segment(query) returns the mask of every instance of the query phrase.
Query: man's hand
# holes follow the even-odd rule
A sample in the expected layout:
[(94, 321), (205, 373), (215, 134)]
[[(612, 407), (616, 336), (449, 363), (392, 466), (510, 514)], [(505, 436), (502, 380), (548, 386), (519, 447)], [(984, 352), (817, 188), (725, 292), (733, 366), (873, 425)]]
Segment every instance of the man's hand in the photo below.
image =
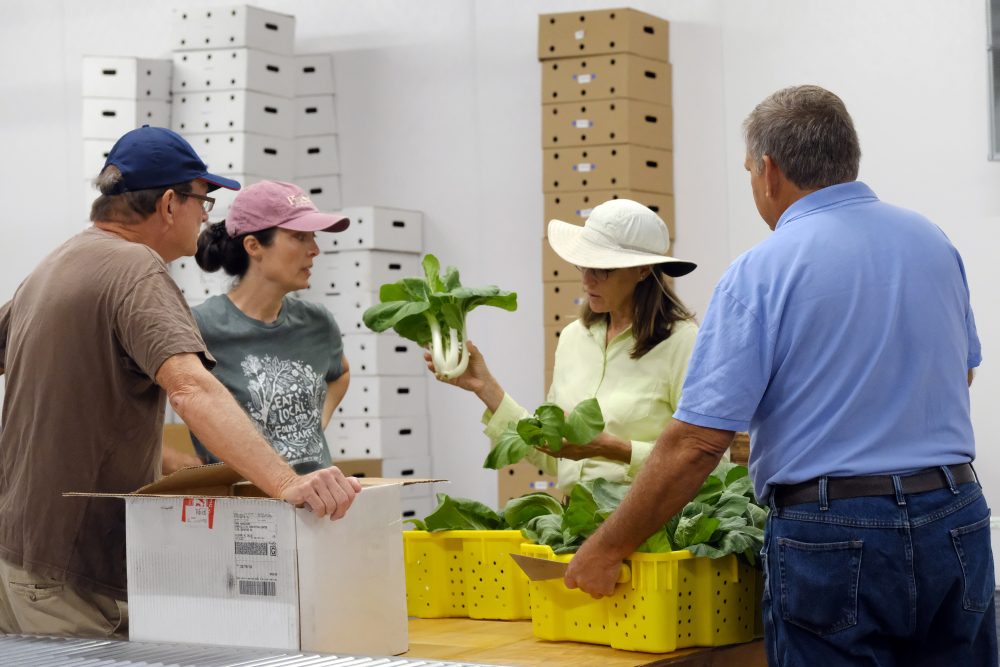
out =
[(360, 483), (355, 477), (346, 477), (339, 468), (332, 466), (294, 479), (281, 490), (279, 498), (296, 506), (306, 505), (318, 517), (329, 516), (332, 521), (344, 517), (362, 487)]
[(623, 561), (608, 556), (599, 549), (594, 548), (593, 544), (585, 542), (578, 552), (571, 558), (564, 580), (566, 587), (570, 589), (578, 588), (596, 599), (613, 594)]

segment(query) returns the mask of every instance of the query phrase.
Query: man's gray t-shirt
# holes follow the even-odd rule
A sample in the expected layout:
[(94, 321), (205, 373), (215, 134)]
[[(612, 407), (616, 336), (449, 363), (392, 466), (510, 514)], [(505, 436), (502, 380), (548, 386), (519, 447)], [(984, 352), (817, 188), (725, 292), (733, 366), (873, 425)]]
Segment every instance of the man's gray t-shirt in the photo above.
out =
[[(331, 459), (321, 421), (328, 383), (341, 376), (343, 347), (340, 331), (332, 315), (322, 306), (285, 296), (278, 318), (270, 324), (247, 317), (226, 295), (212, 297), (192, 309), (203, 338), (217, 363), (212, 372), (229, 390), (275, 449), (301, 474), (331, 465)], [(195, 449), (207, 462), (218, 460), (194, 437)]]

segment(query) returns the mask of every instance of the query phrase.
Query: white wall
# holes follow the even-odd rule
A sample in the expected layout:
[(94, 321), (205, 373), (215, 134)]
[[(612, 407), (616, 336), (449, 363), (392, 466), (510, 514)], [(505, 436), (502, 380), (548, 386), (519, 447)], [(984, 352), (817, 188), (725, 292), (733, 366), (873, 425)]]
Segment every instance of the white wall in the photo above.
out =
[[(670, 19), (674, 98), (677, 254), (699, 262), (700, 270), (678, 282), (681, 295), (702, 314), (713, 284), (730, 260), (766, 234), (753, 208), (742, 167), (743, 147), (738, 125), (756, 102), (780, 86), (809, 81), (828, 86), (842, 95), (856, 119), (865, 152), (862, 175), (885, 199), (923, 211), (943, 226), (965, 255), (988, 360), (1000, 313), (987, 295), (996, 271), (989, 257), (1000, 218), (1000, 192), (994, 187), (997, 165), (986, 162), (985, 3), (939, 0), (825, 1), (787, 0), (702, 1), (644, 0), (626, 4)], [(509, 393), (529, 407), (542, 401), (542, 332), (539, 241), (543, 233), (540, 134), (540, 68), (535, 58), (538, 13), (605, 7), (608, 2), (548, 0), (531, 3), (496, 0), (331, 0), (295, 1), (261, 0), (254, 4), (296, 15), (301, 51), (335, 51), (345, 204), (378, 204), (421, 209), (427, 216), (426, 248), (460, 269), (468, 284), (493, 283), (518, 292), (520, 307), (516, 314), (478, 310), (469, 318), (474, 337)], [(80, 195), (80, 57), (84, 54), (168, 56), (171, 9), (229, 5), (217, 0), (158, 2), (24, 0), (8, 3), (0, 32), (0, 61), (9, 65), (0, 79), (0, 142), (9, 156), (0, 165), (6, 203), (0, 259), (0, 300), (10, 297), (17, 284), (48, 251), (79, 228), (86, 215)], [(493, 502), (496, 475), (479, 469), (485, 452), (477, 400), (448, 386), (431, 383), (431, 424), (436, 475), (454, 480), (449, 492)], [(989, 436), (998, 429), (989, 404), (1000, 388), (984, 369), (973, 392), (982, 471), (1000, 480), (1000, 457), (992, 456)]]

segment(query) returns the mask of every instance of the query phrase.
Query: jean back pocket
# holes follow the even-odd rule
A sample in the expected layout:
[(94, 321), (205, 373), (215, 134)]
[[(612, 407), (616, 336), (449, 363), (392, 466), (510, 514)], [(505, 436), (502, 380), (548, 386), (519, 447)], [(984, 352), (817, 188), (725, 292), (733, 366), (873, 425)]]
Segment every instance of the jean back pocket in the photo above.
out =
[(858, 588), (863, 542), (859, 540), (829, 543), (808, 543), (778, 537), (781, 605), (783, 619), (820, 635), (833, 633), (853, 626), (857, 623)]
[(995, 587), (990, 535), (990, 517), (988, 516), (968, 526), (956, 528), (950, 531), (953, 544), (963, 571), (964, 583), (964, 610), (976, 612), (985, 612), (993, 599)]

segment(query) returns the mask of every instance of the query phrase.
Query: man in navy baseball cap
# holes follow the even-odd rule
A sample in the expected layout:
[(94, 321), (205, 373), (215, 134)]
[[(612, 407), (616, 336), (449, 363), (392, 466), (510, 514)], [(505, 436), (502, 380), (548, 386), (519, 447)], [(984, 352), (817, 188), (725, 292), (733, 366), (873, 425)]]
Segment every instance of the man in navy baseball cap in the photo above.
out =
[[(332, 466), (300, 477), (271, 447), (223, 385), (208, 370), (215, 364), (180, 289), (171, 278), (167, 262), (195, 253), (199, 231), (215, 201), (207, 193), (220, 187), (239, 189), (239, 183), (212, 174), (184, 138), (164, 128), (144, 127), (129, 132), (115, 144), (96, 182), (101, 194), (91, 206), (92, 225), (51, 252), (21, 284), (10, 302), (0, 305), (0, 371), (6, 382), (0, 438), (0, 470), (13, 471), (0, 486), (0, 581), (15, 581), (45, 594), (44, 608), (5, 585), (0, 590), (0, 633), (48, 634), (127, 638), (127, 618), (124, 510), (118, 501), (66, 498), (64, 492), (123, 493), (152, 482), (162, 470), (201, 462), (168, 460), (161, 447), (165, 397), (206, 448), (269, 495), (335, 518), (343, 517), (361, 486)], [(38, 396), (57, 409), (41, 416)]]
[(109, 194), (120, 194), (125, 192), (166, 187), (179, 183), (200, 179), (208, 184), (208, 192), (221, 187), (238, 191), (241, 186), (237, 181), (208, 173), (206, 165), (183, 137), (169, 129), (145, 125), (123, 135), (115, 144), (109, 153), (104, 168), (113, 165), (120, 171), (121, 178)]

